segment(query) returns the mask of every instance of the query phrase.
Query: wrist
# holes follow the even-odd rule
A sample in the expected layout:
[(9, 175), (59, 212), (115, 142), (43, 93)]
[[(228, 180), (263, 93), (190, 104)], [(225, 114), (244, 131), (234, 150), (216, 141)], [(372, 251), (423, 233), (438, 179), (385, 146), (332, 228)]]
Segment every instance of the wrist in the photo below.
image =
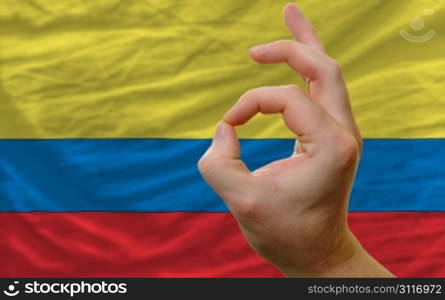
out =
[(341, 277), (393, 277), (395, 276), (376, 260), (365, 250), (357, 239), (349, 229), (346, 229), (344, 234), (342, 234), (337, 247), (334, 248), (324, 257), (310, 265), (303, 268), (288, 266), (279, 269), (288, 277), (332, 277), (330, 278)]

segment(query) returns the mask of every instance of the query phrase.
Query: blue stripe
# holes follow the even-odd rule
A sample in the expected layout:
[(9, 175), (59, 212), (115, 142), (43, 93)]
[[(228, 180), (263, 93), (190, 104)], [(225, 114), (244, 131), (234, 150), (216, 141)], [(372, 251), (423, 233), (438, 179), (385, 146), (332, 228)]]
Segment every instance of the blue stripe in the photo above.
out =
[[(68, 139), (64, 140), (0, 140), (0, 211), (22, 212), (35, 211), (65, 212), (72, 211), (193, 211), (214, 212), (227, 210), (224, 204), (204, 182), (196, 169), (196, 162), (209, 145), (211, 140), (137, 139)], [(406, 140), (384, 139), (382, 140), (365, 140), (365, 148), (350, 204), (350, 211), (445, 211), (445, 139), (420, 139)], [(273, 160), (289, 156), (293, 147), (293, 141), (280, 139), (242, 140), (243, 154), (249, 167), (253, 169)]]

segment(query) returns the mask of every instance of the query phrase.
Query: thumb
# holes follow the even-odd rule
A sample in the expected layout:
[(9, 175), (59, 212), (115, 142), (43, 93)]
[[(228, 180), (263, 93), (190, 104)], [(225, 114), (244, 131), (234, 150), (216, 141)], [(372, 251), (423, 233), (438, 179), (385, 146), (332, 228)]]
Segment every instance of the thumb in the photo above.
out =
[(235, 198), (244, 191), (251, 180), (251, 174), (246, 166), (240, 159), (240, 145), (234, 128), (230, 125), (222, 121), (218, 123), (213, 141), (206, 153), (202, 156), (198, 164), (199, 171), (207, 182), (216, 192), (220, 197), (227, 201), (231, 198)]

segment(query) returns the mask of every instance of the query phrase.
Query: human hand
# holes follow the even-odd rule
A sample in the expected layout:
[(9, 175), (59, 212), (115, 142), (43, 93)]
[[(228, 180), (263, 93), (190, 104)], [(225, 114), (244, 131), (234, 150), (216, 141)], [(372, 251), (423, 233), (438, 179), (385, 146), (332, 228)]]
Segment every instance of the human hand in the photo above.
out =
[[(213, 143), (199, 162), (199, 170), (208, 183), (226, 203), (238, 222), (243, 233), (253, 249), (289, 276), (360, 276), (365, 277), (392, 276), (389, 272), (366, 252), (348, 228), (346, 219), (349, 195), (356, 170), (362, 145), (361, 136), (353, 116), (346, 87), (338, 64), (325, 54), (324, 48), (311, 25), (294, 4), (288, 4), (284, 9), (285, 23), (297, 41), (280, 41), (255, 47), (250, 50), (250, 56), (257, 62), (263, 64), (285, 62), (308, 81), (309, 89), (307, 93), (296, 86), (264, 87), (251, 90), (245, 93), (225, 115), (217, 127)], [(269, 164), (251, 172), (240, 159), (240, 148), (234, 127), (245, 123), (258, 112), (266, 114), (281, 113), (287, 127), (296, 134), (299, 142), (292, 156)]]

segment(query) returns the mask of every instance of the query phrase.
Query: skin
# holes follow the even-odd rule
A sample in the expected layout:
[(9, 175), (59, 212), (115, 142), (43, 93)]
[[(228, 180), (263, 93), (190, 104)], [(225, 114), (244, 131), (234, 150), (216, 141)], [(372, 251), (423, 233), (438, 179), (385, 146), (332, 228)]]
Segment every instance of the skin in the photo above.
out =
[[(294, 4), (288, 4), (284, 9), (284, 21), (296, 40), (284, 40), (254, 47), (249, 52), (252, 59), (261, 64), (286, 63), (308, 81), (308, 92), (296, 86), (263, 87), (247, 91), (226, 114), (218, 124), (213, 143), (198, 163), (199, 170), (207, 182), (225, 202), (236, 219), (249, 244), (255, 251), (282, 271), (285, 275), (295, 277), (393, 277), (391, 273), (367, 253), (347, 225), (347, 213), (348, 201), (362, 146), (362, 139), (352, 112), (347, 90), (339, 65), (331, 58), (326, 55), (325, 50), (313, 27)], [(292, 156), (269, 164), (251, 172), (240, 159), (240, 146), (234, 127), (244, 124), (259, 112), (264, 114), (281, 113), (286, 125), (296, 136), (298, 143)]]

